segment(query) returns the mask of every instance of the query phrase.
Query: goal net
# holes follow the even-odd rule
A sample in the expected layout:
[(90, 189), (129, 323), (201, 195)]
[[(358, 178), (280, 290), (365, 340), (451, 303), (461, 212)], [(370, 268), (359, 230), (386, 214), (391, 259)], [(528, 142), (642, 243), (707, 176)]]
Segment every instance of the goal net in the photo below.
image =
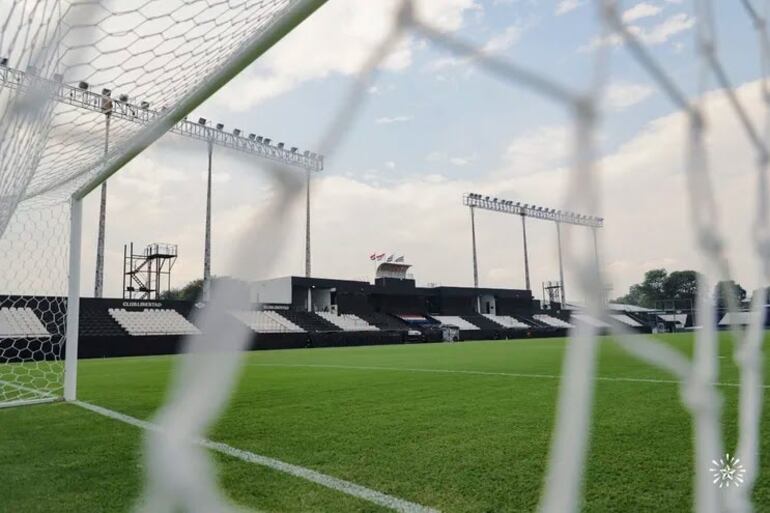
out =
[(76, 242), (78, 252), (79, 232), (80, 200), (133, 157), (183, 119), (187, 114), (325, 2), (302, 0), (221, 1), (213, 0), (167, 0), (141, 3), (93, 0), (78, 3), (65, 0), (27, 0), (0, 4), (0, 252), (0, 406), (54, 400), (65, 396), (64, 352), (68, 328), (76, 333), (77, 308), (68, 308), (67, 295), (78, 297), (78, 269), (69, 268), (70, 247)]
[[(8, 14), (0, 36), (0, 56), (8, 55), (8, 65), (24, 71), (23, 85), (2, 87), (0, 97), (0, 236), (2, 312), (0, 319), (0, 402), (42, 400), (63, 395), (62, 349), (67, 333), (67, 293), (74, 286), (67, 278), (67, 249), (72, 243), (70, 207), (168, 129), (322, 3), (318, 1), (204, 2), (167, 0), (128, 8), (117, 2), (18, 2), (0, 5)], [(750, 327), (732, 332), (740, 383), (737, 447), (725, 447), (721, 424), (716, 323), (709, 293), (715, 283), (731, 278), (719, 222), (719, 203), (708, 158), (709, 117), (702, 96), (714, 87), (724, 96), (756, 154), (756, 197), (752, 199), (754, 247), (745, 249), (755, 254), (765, 284), (770, 280), (770, 239), (767, 192), (768, 140), (770, 132), (770, 93), (767, 84), (770, 56), (765, 3), (742, 0), (735, 5), (756, 33), (765, 122), (759, 127), (745, 109), (722, 63), (710, 0), (694, 0), (691, 4), (695, 28), (696, 94), (687, 94), (688, 88), (649, 51), (644, 37), (623, 19), (623, 4), (615, 0), (593, 0), (598, 25), (592, 72), (584, 89), (490, 53), (486, 48), (438, 30), (424, 13), (431, 0), (396, 1), (391, 31), (362, 66), (341, 109), (320, 139), (319, 150), (329, 157), (350, 128), (380, 66), (402, 38), (415, 37), (468, 62), (513, 88), (524, 88), (565, 109), (573, 123), (573, 156), (563, 208), (572, 211), (601, 212), (601, 181), (597, 170), (599, 121), (607, 114), (605, 91), (611, 77), (612, 48), (623, 44), (632, 60), (681, 113), (688, 140), (682, 152), (681, 172), (686, 178), (691, 228), (701, 262), (697, 304), (699, 323), (692, 360), (652, 337), (633, 336), (613, 322), (613, 341), (634, 357), (663, 369), (679, 382), (682, 403), (693, 419), (695, 511), (702, 512), (752, 512), (752, 489), (759, 472), (760, 423), (763, 387), (761, 347), (764, 335), (765, 291), (755, 293)], [(221, 323), (221, 311), (238, 308), (226, 289), (215, 290), (199, 322), (204, 335), (189, 341), (170, 396), (154, 421), (160, 427), (147, 438), (148, 484), (142, 505), (143, 511), (228, 511), (203, 448), (195, 444), (223, 410), (238, 371), (237, 351), (244, 349), (246, 337)], [(539, 509), (544, 513), (566, 513), (580, 511), (584, 471), (588, 454), (599, 328), (592, 324), (579, 324), (571, 333), (564, 359), (556, 424)], [(564, 232), (566, 259), (577, 279), (577, 294), (587, 298), (586, 312), (596, 318), (608, 318), (603, 300), (604, 268), (594, 257), (591, 234), (568, 229)], [(239, 250), (233, 266), (236, 275), (248, 275), (250, 249), (269, 231), (278, 239), (286, 204), (297, 199), (299, 188), (290, 176), (273, 168), (278, 199)], [(723, 492), (712, 484), (711, 464), (727, 452), (737, 454), (746, 469), (743, 485)], [(148, 120), (139, 122), (116, 115), (121, 89), (150, 104)], [(90, 111), (70, 102), (57, 83), (78, 85), (82, 80), (99, 105)], [(111, 102), (111, 142), (105, 154), (103, 101)], [(17, 324), (31, 331), (14, 336)], [(60, 12), (53, 20), (48, 14), (55, 8)]]

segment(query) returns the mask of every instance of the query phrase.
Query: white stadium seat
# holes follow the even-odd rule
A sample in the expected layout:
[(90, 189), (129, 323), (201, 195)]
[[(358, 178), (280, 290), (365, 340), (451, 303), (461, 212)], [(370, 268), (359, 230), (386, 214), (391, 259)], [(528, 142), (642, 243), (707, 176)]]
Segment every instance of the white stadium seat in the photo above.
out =
[(590, 316), (585, 314), (573, 314), (571, 318), (577, 321), (597, 328), (608, 328), (611, 326), (603, 321)]
[(253, 331), (257, 333), (298, 333), (306, 331), (301, 328), (276, 312), (272, 311), (238, 311), (231, 312), (233, 316), (246, 325)]
[(147, 309), (139, 311), (132, 311), (110, 308), (109, 313), (121, 327), (131, 335), (137, 336), (148, 335), (187, 335), (200, 334), (199, 330), (183, 316), (174, 310), (168, 309)]
[(491, 314), (484, 314), (485, 317), (505, 328), (522, 329), (528, 329), (531, 327), (529, 325), (518, 320), (510, 316), (499, 316)]
[(458, 316), (431, 316), (438, 321), (443, 325), (452, 325), (457, 327), (461, 330), (479, 330), (480, 328), (465, 320)]
[(51, 335), (40, 320), (31, 309), (27, 307), (23, 308), (4, 307), (0, 309), (0, 338), (35, 338), (50, 337)]
[[(687, 318), (687, 314), (660, 314), (659, 317), (665, 321), (669, 322), (673, 322), (683, 327), (686, 325)], [(721, 320), (720, 323), (721, 325)]]
[(339, 315), (329, 312), (314, 312), (319, 316), (346, 331), (379, 331), (379, 328), (372, 325), (355, 315), (351, 314), (339, 314)]
[(750, 312), (727, 312), (718, 323), (719, 326), (728, 326), (735, 325), (744, 326), (749, 325), (752, 321), (758, 314)]
[(534, 319), (549, 326), (559, 328), (572, 328), (573, 325), (560, 319), (551, 316), (546, 314), (537, 314), (532, 316)]
[(626, 315), (620, 314), (610, 314), (610, 317), (628, 326), (633, 327), (639, 328), (644, 326), (634, 319)]

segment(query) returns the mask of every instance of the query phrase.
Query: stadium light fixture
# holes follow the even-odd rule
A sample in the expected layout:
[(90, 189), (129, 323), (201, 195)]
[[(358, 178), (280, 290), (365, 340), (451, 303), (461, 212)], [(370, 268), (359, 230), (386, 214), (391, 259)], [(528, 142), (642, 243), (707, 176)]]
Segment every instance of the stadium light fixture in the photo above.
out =
[(200, 117), (198, 121), (198, 124), (201, 125), (206, 125), (207, 121), (205, 118), (201, 117)]
[(241, 130), (237, 128), (233, 130), (233, 135), (237, 137), (239, 137), (241, 133)]
[(145, 101), (142, 101), (140, 104), (140, 108), (144, 110), (148, 110), (150, 106), (149, 102)]
[(262, 143), (263, 141), (263, 137), (261, 136), (257, 136), (256, 140), (258, 143)]
[(105, 96), (111, 96), (111, 90), (107, 88), (103, 88), (101, 92), (102, 95)]
[(86, 91), (89, 89), (89, 86), (88, 82), (84, 81), (80, 81), (78, 85), (79, 89)]
[(120, 94), (118, 99), (119, 99), (120, 102), (127, 103), (129, 100), (129, 96), (126, 94)]
[(248, 137), (250, 140), (254, 141), (256, 137), (256, 134), (252, 133), (250, 133)]
[(514, 214), (562, 223), (586, 226), (594, 228), (602, 228), (604, 219), (601, 217), (560, 210), (526, 203), (516, 202), (476, 193), (468, 193), (463, 196), (463, 202), (465, 206), (473, 207), (505, 213)]
[(217, 123), (216, 125), (216, 129), (218, 130), (222, 130), (224, 127), (225, 126), (221, 123)]
[(270, 145), (271, 141), (271, 139), (269, 138), (264, 138), (263, 140), (264, 144), (269, 145)]
[(7, 57), (4, 57), (0, 58), (0, 66), (5, 67), (9, 66), (8, 65), (8, 59)]
[(295, 153), (299, 150), (298, 149), (297, 147), (291, 147), (290, 151), (292, 152), (290, 153)]
[(279, 142), (277, 145), (277, 146), (279, 149), (283, 149), (284, 148), (284, 144), (283, 142)]

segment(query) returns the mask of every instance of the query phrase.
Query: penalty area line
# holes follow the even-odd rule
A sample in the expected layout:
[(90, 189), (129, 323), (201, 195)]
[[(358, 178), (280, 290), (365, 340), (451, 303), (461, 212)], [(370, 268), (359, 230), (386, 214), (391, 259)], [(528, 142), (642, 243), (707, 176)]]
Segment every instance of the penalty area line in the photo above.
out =
[[(447, 374), (475, 375), (480, 376), (496, 376), (520, 378), (548, 379), (557, 380), (561, 379), (560, 375), (530, 373), (520, 373), (496, 371), (481, 371), (453, 369), (408, 368), (402, 367), (367, 366), (338, 365), (330, 364), (292, 364), (270, 363), (246, 363), (247, 366), (274, 368), (307, 368), (353, 370), (363, 370), (401, 372)], [(666, 384), (683, 384), (681, 380), (665, 379), (598, 376), (593, 377), (598, 381), (643, 383)], [(740, 387), (740, 383), (718, 382), (714, 386), (735, 387)], [(769, 389), (770, 385), (762, 385), (763, 389)]]
[[(325, 487), (401, 513), (440, 513), (438, 510), (407, 501), (369, 488), (310, 469), (234, 447), (227, 444), (206, 439), (198, 439), (190, 442), (197, 445), (246, 462), (262, 466), (318, 484)], [(92, 412), (148, 431), (162, 432), (163, 428), (156, 424), (96, 405), (80, 401), (73, 401), (73, 404)]]

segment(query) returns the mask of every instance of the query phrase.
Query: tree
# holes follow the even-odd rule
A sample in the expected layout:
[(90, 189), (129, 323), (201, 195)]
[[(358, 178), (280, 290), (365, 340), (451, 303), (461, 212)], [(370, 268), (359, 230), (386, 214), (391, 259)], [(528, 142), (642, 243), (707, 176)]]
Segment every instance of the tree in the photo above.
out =
[(744, 288), (733, 280), (726, 281), (719, 281), (715, 287), (714, 296), (718, 308), (726, 308), (729, 306), (728, 299), (731, 292), (736, 299), (739, 304), (746, 299), (747, 293)]
[(642, 283), (631, 286), (628, 294), (615, 300), (617, 303), (628, 304), (653, 308), (659, 300), (685, 300), (694, 301), (697, 294), (697, 286), (698, 276), (696, 272), (691, 270), (677, 271), (669, 273), (664, 269), (653, 269), (646, 272)]
[(698, 273), (692, 270), (686, 270), (682, 271), (674, 271), (670, 273), (666, 279), (664, 286), (665, 297), (662, 299), (671, 299), (695, 301), (697, 294)]

